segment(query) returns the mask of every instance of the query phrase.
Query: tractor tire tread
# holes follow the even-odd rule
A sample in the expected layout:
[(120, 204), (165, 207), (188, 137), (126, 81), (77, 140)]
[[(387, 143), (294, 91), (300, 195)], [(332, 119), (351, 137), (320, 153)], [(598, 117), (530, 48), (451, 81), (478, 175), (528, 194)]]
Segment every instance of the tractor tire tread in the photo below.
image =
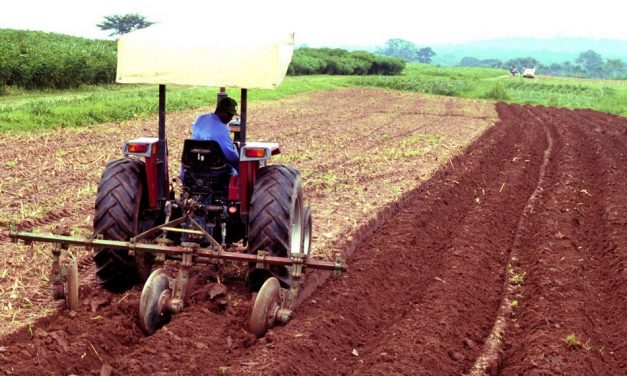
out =
[[(104, 239), (126, 241), (137, 234), (137, 218), (143, 187), (143, 180), (144, 166), (142, 161), (134, 159), (124, 158), (110, 162), (106, 167), (99, 185), (96, 199), (94, 221), (93, 225), (94, 237), (101, 234)], [(137, 283), (140, 275), (136, 259), (125, 251), (106, 248), (96, 248), (92, 254), (96, 265), (96, 275), (101, 287), (113, 292), (122, 292)]]
[[(251, 208), (249, 224), (249, 242), (248, 253), (255, 254), (260, 250), (268, 251), (271, 256), (285, 257), (289, 256), (290, 250), (291, 213), (294, 190), (302, 197), (302, 184), (299, 172), (292, 167), (281, 165), (270, 165), (260, 169), (255, 183), (251, 201)], [(274, 266), (270, 268), (270, 273), (278, 277), (284, 286), (289, 282), (289, 272), (286, 267)], [(254, 281), (250, 280), (251, 288), (255, 291), (264, 281)]]

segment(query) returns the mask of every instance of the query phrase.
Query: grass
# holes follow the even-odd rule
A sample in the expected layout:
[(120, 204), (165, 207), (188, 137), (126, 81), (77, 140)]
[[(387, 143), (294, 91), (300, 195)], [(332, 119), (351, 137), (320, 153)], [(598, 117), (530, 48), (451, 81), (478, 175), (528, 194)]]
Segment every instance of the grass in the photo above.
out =
[(518, 286), (522, 284), (526, 276), (526, 272), (520, 273), (516, 272), (514, 268), (510, 266), (507, 270), (507, 275), (508, 273), (509, 280), (512, 285)]
[(518, 299), (524, 299), (523, 290), (523, 283), (526, 276), (526, 272), (517, 272), (511, 265), (507, 267), (507, 274), (508, 278), (511, 288), (510, 292), (515, 295), (517, 299), (510, 301), (510, 306), (512, 309), (512, 315), (515, 316), (516, 314), (513, 310), (520, 307), (521, 303)]
[(590, 350), (592, 348), (589, 344), (590, 341), (584, 343), (573, 333), (572, 333), (568, 335), (562, 340), (565, 342), (569, 349), (577, 349), (582, 348), (586, 350)]
[(556, 77), (544, 77), (540, 76), (535, 79), (526, 79), (510, 76), (507, 71), (497, 69), (452, 67), (440, 68), (429, 65), (417, 64), (409, 64), (401, 76), (371, 77), (351, 77), (350, 82), (354, 85), (372, 87), (377, 87), (475, 99), (485, 99), (524, 104), (531, 104), (570, 108), (590, 108), (627, 117), (627, 81), (597, 80)]
[[(627, 81), (593, 80), (557, 77), (538, 77), (532, 80), (510, 76), (506, 70), (482, 68), (441, 67), (413, 63), (408, 65), (401, 76), (288, 76), (277, 90), (250, 90), (249, 101), (281, 99), (296, 94), (352, 86), (381, 88), (457, 97), (571, 108), (589, 108), (627, 117)], [(12, 87), (4, 87), (5, 95), (0, 96), (0, 132), (15, 132), (34, 131), (120, 121), (151, 116), (157, 113), (158, 91), (156, 85), (109, 85), (87, 86), (72, 90), (49, 90), (29, 91)], [(217, 88), (168, 86), (167, 112), (214, 106)], [(230, 94), (239, 100), (239, 90), (231, 90)]]
[[(0, 97), (0, 131), (11, 132), (33, 131), (120, 121), (136, 118), (145, 118), (157, 113), (158, 89), (156, 85), (110, 85), (87, 85), (75, 90), (51, 90), (29, 91), (21, 89), (11, 88), (8, 95)], [(260, 100), (274, 100), (305, 92), (328, 90), (343, 86), (341, 77), (319, 76), (310, 76), (306, 77), (287, 77), (278, 90), (252, 90), (249, 94), (249, 102)], [(167, 112), (211, 106), (215, 103), (217, 88), (169, 86), (167, 93)], [(239, 100), (239, 90), (231, 90), (229, 94)]]

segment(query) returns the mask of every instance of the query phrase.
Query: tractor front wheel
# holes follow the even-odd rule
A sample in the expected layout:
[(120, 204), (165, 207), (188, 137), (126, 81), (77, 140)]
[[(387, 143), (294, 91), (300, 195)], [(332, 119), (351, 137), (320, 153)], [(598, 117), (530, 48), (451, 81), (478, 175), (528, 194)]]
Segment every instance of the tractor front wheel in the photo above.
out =
[[(270, 165), (260, 169), (252, 192), (249, 226), (249, 240), (248, 253), (255, 254), (262, 250), (268, 252), (270, 256), (289, 257), (293, 253), (300, 253), (302, 248), (304, 224), (304, 209), (301, 177), (298, 171), (290, 167), (282, 165)], [(267, 269), (258, 269), (251, 263), (248, 279), (252, 290), (257, 291), (268, 277), (273, 276), (277, 278), (283, 287), (289, 288), (292, 282), (291, 273), (289, 267), (273, 265)]]
[[(94, 237), (99, 235), (108, 240), (128, 241), (139, 233), (141, 225), (142, 204), (144, 191), (145, 167), (142, 161), (128, 158), (124, 158), (110, 162), (103, 172), (96, 197), (94, 223)], [(93, 257), (96, 265), (96, 274), (100, 286), (112, 292), (121, 292), (130, 288), (138, 282), (143, 282), (148, 276), (151, 270), (152, 258), (148, 255), (136, 252), (135, 256), (131, 256), (126, 250), (103, 248), (94, 249)]]

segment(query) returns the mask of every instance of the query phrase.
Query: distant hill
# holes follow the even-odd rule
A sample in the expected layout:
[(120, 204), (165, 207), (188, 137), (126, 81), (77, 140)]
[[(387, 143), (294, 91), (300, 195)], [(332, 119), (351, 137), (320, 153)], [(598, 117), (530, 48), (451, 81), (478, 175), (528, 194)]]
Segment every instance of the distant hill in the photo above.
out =
[(601, 55), (605, 59), (621, 59), (627, 63), (627, 41), (623, 40), (595, 39), (578, 38), (570, 37), (566, 38), (559, 37), (548, 39), (524, 38), (513, 38), (494, 40), (479, 41), (455, 44), (430, 45), (435, 53), (432, 63), (447, 66), (458, 64), (461, 58), (468, 56), (483, 59), (491, 58), (505, 60), (521, 57), (533, 57), (544, 64), (561, 63), (568, 61), (574, 62), (582, 51), (593, 50)]

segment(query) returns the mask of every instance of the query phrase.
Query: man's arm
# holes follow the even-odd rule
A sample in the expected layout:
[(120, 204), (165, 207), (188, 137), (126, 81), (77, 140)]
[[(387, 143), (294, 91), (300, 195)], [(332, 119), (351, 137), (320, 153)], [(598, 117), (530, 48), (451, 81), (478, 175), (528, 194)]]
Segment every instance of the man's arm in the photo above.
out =
[(225, 157), (231, 166), (237, 169), (239, 166), (239, 155), (230, 137), (230, 133), (227, 127), (225, 125), (222, 132), (221, 130), (218, 134), (214, 135), (214, 140), (218, 142)]

